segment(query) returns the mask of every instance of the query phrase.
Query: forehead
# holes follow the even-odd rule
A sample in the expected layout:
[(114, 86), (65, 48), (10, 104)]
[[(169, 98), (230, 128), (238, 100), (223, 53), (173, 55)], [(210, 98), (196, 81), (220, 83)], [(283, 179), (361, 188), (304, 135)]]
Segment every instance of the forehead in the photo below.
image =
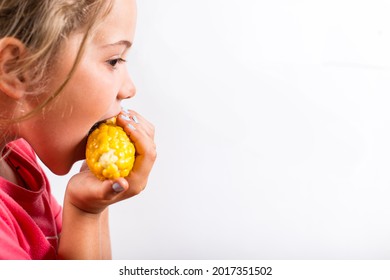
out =
[(110, 12), (98, 26), (94, 37), (93, 42), (99, 45), (111, 44), (116, 42), (125, 40), (131, 42), (133, 41), (135, 31), (137, 11), (136, 10), (136, 0), (114, 0), (112, 8)]

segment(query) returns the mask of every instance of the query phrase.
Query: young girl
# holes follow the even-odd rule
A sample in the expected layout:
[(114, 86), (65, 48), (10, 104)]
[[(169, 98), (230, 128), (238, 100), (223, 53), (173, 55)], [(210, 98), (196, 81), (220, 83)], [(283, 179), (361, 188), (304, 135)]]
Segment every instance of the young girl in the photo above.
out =
[[(135, 88), (127, 72), (124, 59), (133, 42), (136, 17), (135, 0), (0, 0), (0, 128), (1, 132), (0, 189), (0, 259), (111, 259), (108, 219), (108, 206), (138, 194), (144, 189), (156, 156), (153, 126), (136, 112), (121, 109), (120, 101), (135, 96)], [(95, 123), (108, 119), (118, 115), (117, 121), (124, 129), (134, 143), (137, 152), (133, 170), (128, 177), (115, 180), (99, 181), (84, 165), (81, 171), (70, 179), (66, 191), (62, 209), (51, 194), (48, 181), (36, 160), (36, 154), (50, 170), (59, 175), (68, 173), (75, 162), (84, 159), (86, 140), (88, 133)]]

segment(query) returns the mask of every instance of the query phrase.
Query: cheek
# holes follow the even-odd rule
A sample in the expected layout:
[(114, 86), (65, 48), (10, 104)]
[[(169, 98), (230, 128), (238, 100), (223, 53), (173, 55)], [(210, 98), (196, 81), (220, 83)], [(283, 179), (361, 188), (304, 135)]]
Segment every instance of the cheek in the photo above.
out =
[(117, 101), (117, 96), (119, 89), (119, 76), (117, 72), (111, 70), (95, 57), (86, 55), (85, 59), (79, 64), (77, 69), (59, 96), (55, 107), (56, 115), (60, 118), (67, 119), (65, 122), (71, 125), (74, 128), (76, 135), (88, 131), (93, 124), (102, 119), (110, 110)]
[(88, 72), (81, 73), (75, 77), (67, 87), (66, 90), (66, 94), (70, 97), (65, 97), (71, 102), (74, 108), (81, 111), (80, 113), (90, 113), (97, 110), (101, 110), (110, 105), (116, 98), (115, 89), (113, 80), (110, 76), (106, 75), (100, 71), (92, 71)]

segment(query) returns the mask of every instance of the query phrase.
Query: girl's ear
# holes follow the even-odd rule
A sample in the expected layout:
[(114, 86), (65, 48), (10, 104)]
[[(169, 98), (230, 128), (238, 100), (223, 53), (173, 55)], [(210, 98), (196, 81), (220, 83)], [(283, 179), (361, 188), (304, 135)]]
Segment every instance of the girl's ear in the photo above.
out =
[(6, 37), (1, 39), (0, 40), (0, 91), (10, 97), (14, 99), (19, 99), (23, 97), (27, 91), (27, 81), (24, 74), (19, 72), (17, 70), (18, 65), (20, 65), (22, 59), (26, 53), (26, 48), (24, 44), (19, 40), (15, 38), (11, 37)]

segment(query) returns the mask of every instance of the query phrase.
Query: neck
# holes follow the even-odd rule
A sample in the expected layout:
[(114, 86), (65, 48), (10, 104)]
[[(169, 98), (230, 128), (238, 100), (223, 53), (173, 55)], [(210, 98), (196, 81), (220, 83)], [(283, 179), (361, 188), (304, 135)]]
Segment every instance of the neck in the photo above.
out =
[(8, 139), (8, 142), (5, 135), (2, 139), (3, 141), (2, 143), (0, 140), (0, 177), (2, 177), (10, 182), (11, 182), (17, 185), (23, 185), (22, 180), (21, 182), (20, 177), (14, 168), (8, 163), (6, 159), (8, 155), (9, 151), (5, 151), (5, 146), (10, 142), (15, 140), (17, 139)]
[(9, 181), (17, 185), (20, 185), (20, 180), (17, 178), (19, 178), (15, 171), (11, 168), (4, 158), (0, 160), (0, 176)]

